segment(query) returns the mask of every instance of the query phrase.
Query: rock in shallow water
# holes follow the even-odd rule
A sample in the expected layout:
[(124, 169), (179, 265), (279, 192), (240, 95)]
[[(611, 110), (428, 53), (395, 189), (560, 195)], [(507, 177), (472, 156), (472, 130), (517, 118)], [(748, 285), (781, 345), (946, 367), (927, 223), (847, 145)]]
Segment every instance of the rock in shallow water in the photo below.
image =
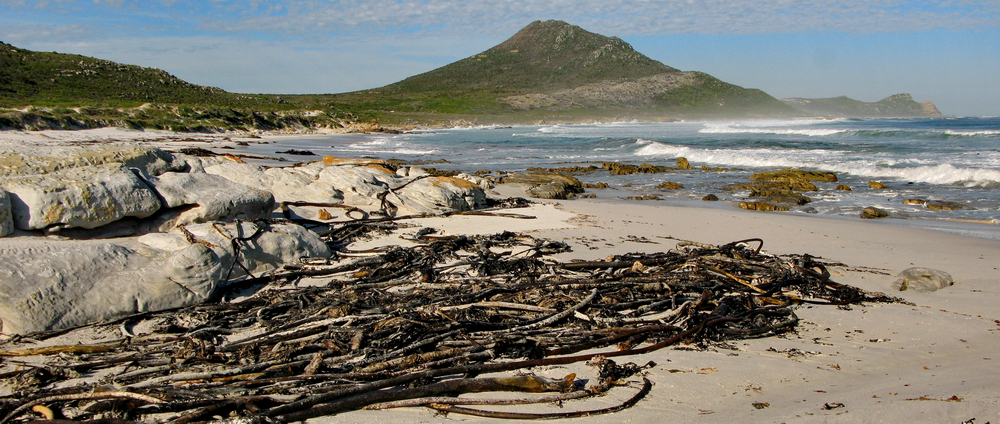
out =
[(880, 208), (874, 207), (867, 207), (863, 209), (860, 218), (865, 219), (876, 219), (889, 217), (891, 214), (891, 212)]
[(955, 202), (939, 200), (932, 201), (928, 201), (923, 205), (927, 208), (933, 210), (957, 210), (966, 209), (965, 205)]
[(788, 207), (765, 202), (740, 202), (739, 207), (743, 209), (759, 211), (787, 211), (790, 209)]

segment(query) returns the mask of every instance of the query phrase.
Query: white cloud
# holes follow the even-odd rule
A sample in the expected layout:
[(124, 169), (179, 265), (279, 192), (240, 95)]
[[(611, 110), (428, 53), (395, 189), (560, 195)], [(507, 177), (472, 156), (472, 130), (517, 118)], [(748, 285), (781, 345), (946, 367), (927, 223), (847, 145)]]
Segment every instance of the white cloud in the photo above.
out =
[[(125, 4), (126, 0), (91, 0), (97, 4), (101, 4), (105, 6), (116, 8), (120, 8)], [(170, 6), (168, 3), (166, 6)]]
[(95, 34), (94, 29), (78, 24), (63, 25), (47, 24), (35, 24), (19, 25), (13, 24), (3, 25), (3, 21), (0, 19), (0, 40), (4, 41), (19, 47), (23, 45), (41, 42), (56, 42), (61, 43), (76, 40), (92, 39)]
[(537, 19), (562, 19), (595, 31), (623, 36), (690, 33), (703, 34), (736, 34), (822, 32), (862, 33), (959, 29), (1000, 26), (1000, 3), (995, 0), (751, 0), (507, 0), (280, 0), (267, 2), (259, 0), (160, 0), (156, 2), (133, 0), (0, 0), (0, 6), (18, 10), (38, 9), (61, 10), (130, 6), (123, 13), (134, 13), (140, 23), (143, 14), (160, 16), (196, 14), (201, 23), (200, 30), (243, 34), (252, 32), (302, 36), (331, 35), (380, 31), (399, 34), (421, 31), (455, 34), (508, 34)]
[(942, 28), (994, 27), (1000, 25), (1000, 6), (994, 1), (941, 2), (884, 0), (800, 1), (778, 0), (704, 0), (695, 2), (672, 0), (630, 0), (618, 1), (596, 0), (516, 0), (501, 2), (490, 1), (422, 0), (304, 0), (286, 2), (281, 14), (257, 14), (236, 22), (209, 24), (215, 30), (240, 31), (248, 28), (289, 33), (344, 32), (380, 30), (400, 33), (420, 28), (454, 33), (509, 32), (537, 19), (564, 19), (596, 30), (623, 35), (691, 33), (714, 34), (781, 33), (818, 31), (860, 33), (928, 30)]

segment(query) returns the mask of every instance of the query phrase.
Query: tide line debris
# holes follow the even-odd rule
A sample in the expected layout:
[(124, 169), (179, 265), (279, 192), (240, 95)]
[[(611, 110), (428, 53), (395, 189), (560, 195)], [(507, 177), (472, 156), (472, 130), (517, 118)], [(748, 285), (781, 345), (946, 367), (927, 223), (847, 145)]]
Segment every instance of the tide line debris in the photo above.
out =
[[(334, 261), (306, 262), (281, 272), (248, 280), (266, 285), (248, 297), (205, 303), (177, 310), (141, 314), (68, 331), (103, 335), (105, 340), (89, 345), (51, 345), (68, 332), (16, 336), (0, 344), (0, 376), (9, 394), (0, 397), (0, 424), (38, 419), (31, 410), (48, 410), (50, 416), (74, 421), (131, 422), (182, 424), (209, 421), (252, 423), (293, 422), (350, 411), (422, 405), (440, 412), (522, 420), (579, 417), (619, 411), (639, 403), (654, 387), (644, 375), (652, 365), (618, 364), (611, 358), (642, 354), (681, 344), (703, 344), (743, 338), (766, 337), (794, 330), (798, 320), (793, 307), (801, 303), (837, 305), (864, 302), (894, 302), (899, 300), (831, 281), (825, 263), (808, 255), (776, 256), (762, 251), (763, 240), (746, 240), (717, 246), (683, 241), (666, 253), (616, 255), (603, 261), (561, 262), (546, 256), (570, 250), (566, 244), (508, 232), (487, 236), (438, 236), (423, 230), (414, 237), (417, 247), (391, 247), (364, 252), (341, 249)], [(548, 377), (531, 373), (532, 368), (584, 362), (596, 369), (594, 378)], [(532, 413), (478, 409), (487, 406), (559, 402), (572, 412)], [(585, 399), (613, 391), (632, 393), (625, 402), (613, 407), (587, 408)], [(384, 230), (391, 222), (375, 219), (343, 226), (352, 234)], [(457, 395), (499, 391), (534, 393), (518, 399), (492, 399)], [(330, 243), (343, 247), (347, 234), (330, 230)]]

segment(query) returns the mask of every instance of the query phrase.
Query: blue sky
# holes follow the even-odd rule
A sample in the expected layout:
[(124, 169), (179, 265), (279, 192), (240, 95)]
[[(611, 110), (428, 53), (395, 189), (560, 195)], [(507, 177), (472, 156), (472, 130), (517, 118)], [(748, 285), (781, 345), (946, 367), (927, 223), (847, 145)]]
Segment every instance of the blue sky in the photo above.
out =
[(621, 37), (647, 56), (679, 69), (703, 71), (740, 86), (761, 89), (777, 97), (832, 97), (842, 95), (871, 102), (896, 93), (909, 92), (919, 101), (933, 100), (946, 115), (1000, 116), (1000, 0), (905, 1), (901, 0), (620, 0), (520, 0), (498, 1), (451, 0), (0, 0), (0, 41), (33, 50), (80, 54), (131, 64), (160, 68), (190, 82), (245, 93), (335, 93), (382, 86), (486, 50), (534, 20), (561, 19), (600, 34)]

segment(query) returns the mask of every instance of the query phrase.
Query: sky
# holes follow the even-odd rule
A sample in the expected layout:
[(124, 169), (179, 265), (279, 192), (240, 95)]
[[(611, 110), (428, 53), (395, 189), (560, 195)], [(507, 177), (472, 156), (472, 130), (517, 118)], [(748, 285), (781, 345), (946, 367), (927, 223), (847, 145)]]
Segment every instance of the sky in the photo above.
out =
[(129, 64), (159, 68), (192, 83), (219, 87), (231, 92), (285, 94), (337, 93), (380, 87), (487, 50), (535, 20), (560, 19), (600, 34), (622, 38), (643, 54), (680, 70), (705, 72), (731, 84), (760, 89), (776, 97), (826, 98), (844, 95), (861, 101), (874, 101), (898, 93), (911, 93), (917, 101), (932, 100), (946, 116), (1000, 116), (1000, 0), (509, 0), (503, 1), (437, 0), (0, 0), (0, 41), (30, 50), (79, 54)]

